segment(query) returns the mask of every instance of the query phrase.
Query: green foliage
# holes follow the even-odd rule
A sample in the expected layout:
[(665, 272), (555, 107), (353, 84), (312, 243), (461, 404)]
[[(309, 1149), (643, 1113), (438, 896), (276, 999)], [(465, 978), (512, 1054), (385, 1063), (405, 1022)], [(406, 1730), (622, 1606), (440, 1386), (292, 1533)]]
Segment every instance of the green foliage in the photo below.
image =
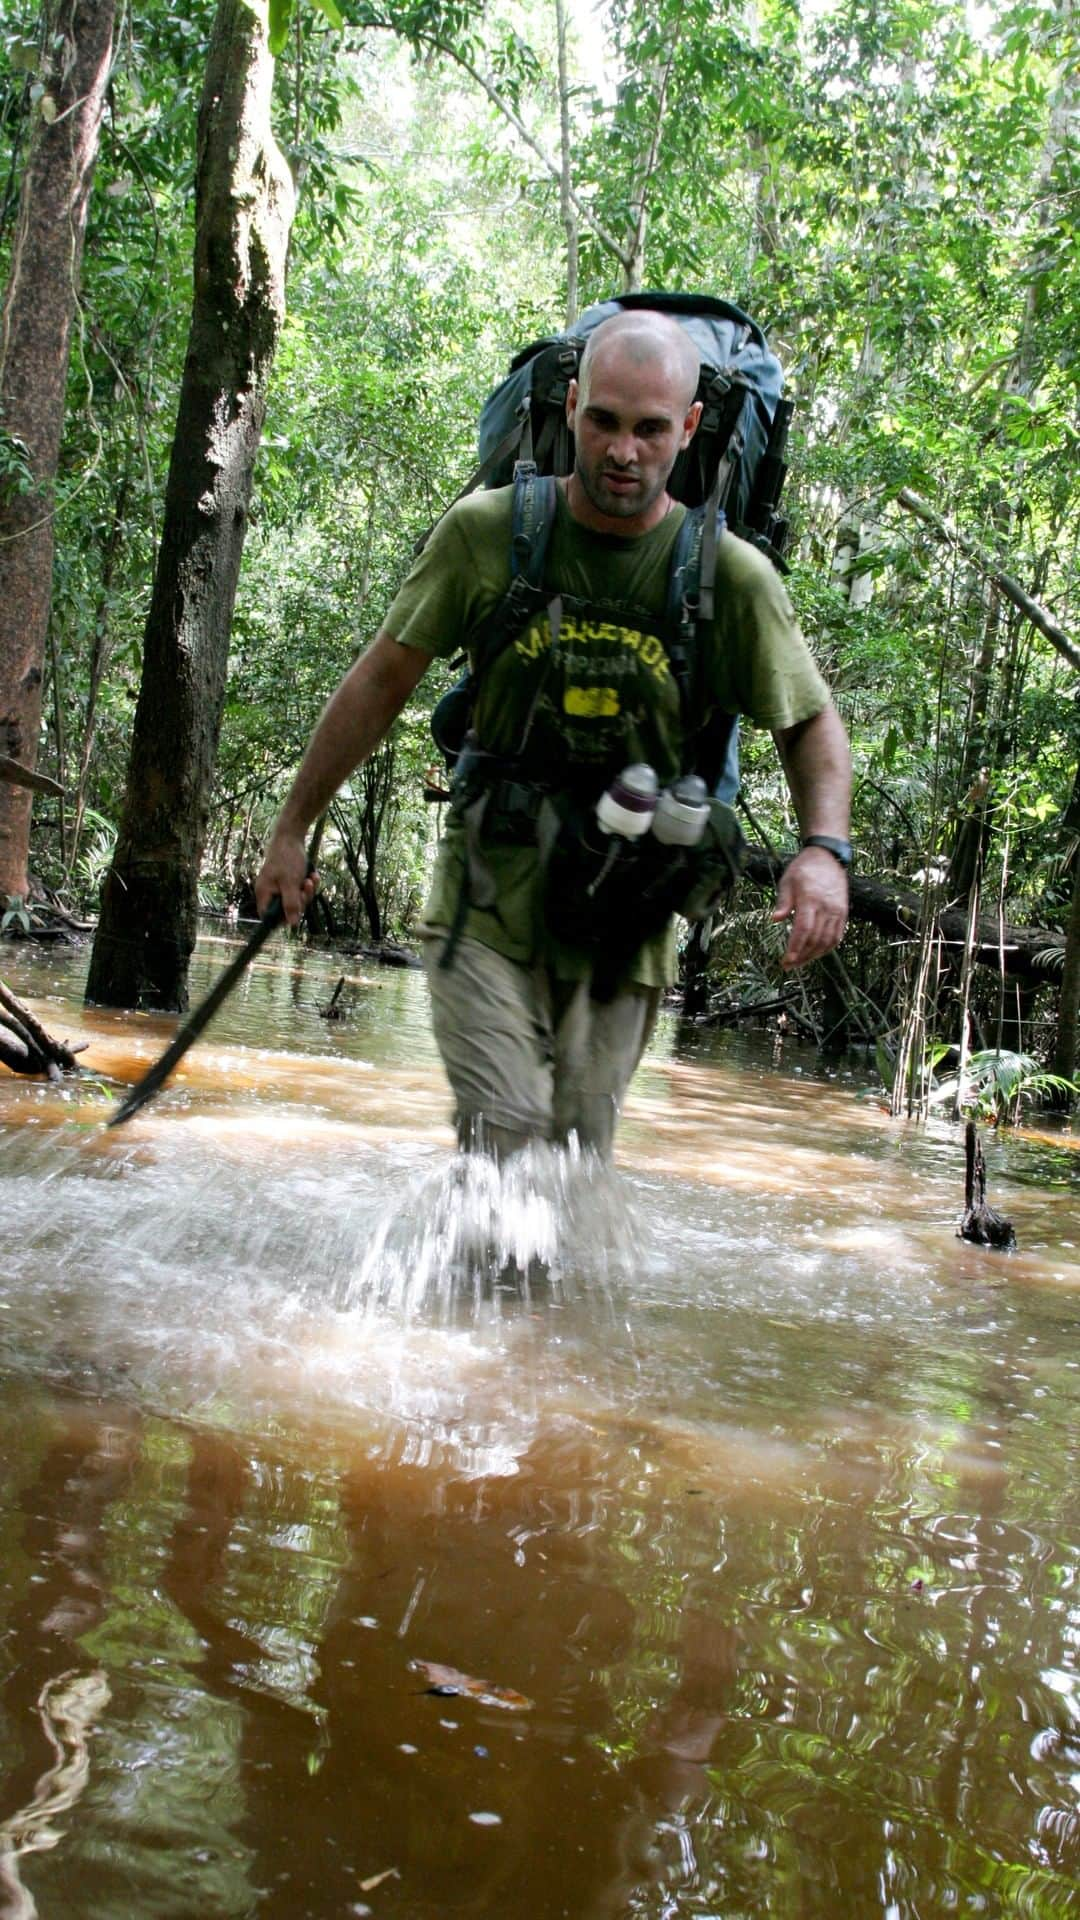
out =
[(96, 902), (113, 857), (118, 831), (114, 822), (93, 808), (86, 808), (83, 823), (85, 836), (74, 868), (73, 878), (78, 885), (82, 897)]
[(5, 895), (5, 905), (0, 917), (0, 937), (16, 934), (28, 935), (31, 929), (31, 917), (27, 904), (20, 895)]
[(0, 502), (6, 497), (26, 494), (32, 490), (34, 482), (30, 461), (29, 449), (20, 437), (7, 434), (0, 425)]
[[(918, 891), (917, 874), (947, 870), (965, 836), (977, 839), (980, 897), (1010, 917), (1058, 928), (1072, 892), (1080, 706), (1066, 665), (989, 584), (986, 569), (947, 547), (895, 504), (901, 486), (921, 492), (1077, 632), (1080, 496), (1080, 255), (1070, 127), (1076, 112), (1076, 22), (1047, 0), (970, 11), (955, 0), (837, 0), (809, 11), (775, 0), (748, 11), (713, 0), (616, 0), (602, 21), (584, 7), (572, 17), (569, 165), (579, 211), (582, 302), (618, 289), (635, 234), (644, 241), (644, 284), (699, 287), (733, 297), (768, 324), (797, 402), (785, 503), (793, 523), (791, 591), (852, 735), (857, 775), (854, 831), (861, 870)], [(553, 9), (466, 0), (274, 0), (276, 127), (300, 184), (285, 332), (270, 400), (237, 607), (209, 852), (211, 873), (232, 887), (252, 865), (321, 702), (379, 625), (421, 534), (466, 477), (480, 402), (516, 346), (563, 323), (567, 241), (553, 171), (560, 134)], [(150, 1), (121, 39), (91, 213), (59, 491), (54, 608), (66, 763), (51, 732), (42, 761), (69, 784), (86, 748), (81, 838), (61, 851), (49, 810), (40, 806), (36, 869), (90, 894), (118, 811), (190, 303), (194, 138), (213, 0)], [(420, 801), (436, 667), (394, 737), (397, 801), (378, 854), (378, 892), (402, 928), (422, 887), (434, 822)], [(38, 10), (22, 5), (0, 41), (0, 137), (6, 144), (0, 242), (9, 244), (38, 50)], [(769, 741), (746, 738), (747, 794), (775, 844), (790, 846), (795, 824)], [(896, 997), (897, 948), (860, 933), (851, 945), (861, 988), (883, 1007)], [(748, 914), (732, 935), (730, 978), (771, 980), (776, 956)], [(333, 833), (325, 856), (348, 920), (360, 909)], [(996, 981), (982, 975), (972, 1011), (984, 1034), (997, 1032)], [(25, 451), (0, 438), (0, 484), (26, 484)]]
[(931, 1095), (931, 1104), (936, 1105), (955, 1101), (958, 1113), (984, 1122), (1000, 1124), (1018, 1120), (1023, 1109), (1072, 1100), (1080, 1095), (1080, 1085), (1043, 1069), (1031, 1055), (1005, 1050), (985, 1050), (970, 1054), (962, 1078), (953, 1074), (940, 1081)]
[[(269, 43), (272, 54), (280, 55), (287, 42), (296, 0), (269, 0)], [(310, 0), (312, 4), (327, 21), (333, 29), (339, 32), (344, 28), (344, 20), (334, 0)]]

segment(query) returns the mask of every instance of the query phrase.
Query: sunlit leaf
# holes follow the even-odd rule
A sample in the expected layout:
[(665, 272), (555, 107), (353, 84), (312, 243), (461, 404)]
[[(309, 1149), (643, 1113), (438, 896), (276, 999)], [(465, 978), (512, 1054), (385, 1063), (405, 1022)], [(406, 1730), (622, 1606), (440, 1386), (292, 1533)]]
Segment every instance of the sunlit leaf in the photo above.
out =
[(293, 8), (294, 0), (269, 0), (269, 45), (271, 53), (276, 57), (281, 54), (287, 43)]

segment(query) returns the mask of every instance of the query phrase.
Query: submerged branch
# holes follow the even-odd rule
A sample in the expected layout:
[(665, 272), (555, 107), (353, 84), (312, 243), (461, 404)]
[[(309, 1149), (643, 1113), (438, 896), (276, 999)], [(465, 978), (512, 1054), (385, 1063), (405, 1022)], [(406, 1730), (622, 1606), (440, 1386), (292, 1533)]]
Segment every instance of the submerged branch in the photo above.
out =
[(30, 1075), (46, 1074), (55, 1079), (63, 1072), (76, 1072), (78, 1068), (74, 1050), (52, 1037), (31, 1012), (4, 983), (0, 980), (0, 1061), (15, 1072)]

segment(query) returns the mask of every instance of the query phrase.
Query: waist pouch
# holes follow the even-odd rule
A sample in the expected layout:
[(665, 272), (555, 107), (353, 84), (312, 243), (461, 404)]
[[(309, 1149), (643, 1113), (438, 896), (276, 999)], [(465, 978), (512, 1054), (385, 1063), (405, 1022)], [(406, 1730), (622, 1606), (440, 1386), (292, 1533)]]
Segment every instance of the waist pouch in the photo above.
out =
[(434, 741), (449, 767), (453, 767), (463, 749), (470, 727), (477, 682), (470, 670), (461, 675), (436, 703), (430, 718), (430, 730)]
[(674, 912), (698, 921), (715, 910), (741, 872), (745, 843), (733, 808), (713, 798), (705, 833), (696, 847), (683, 848), (662, 844), (651, 832), (634, 841), (601, 832), (593, 809), (548, 801), (541, 810), (539, 839), (544, 868), (543, 918), (546, 928), (558, 939), (593, 956), (593, 996), (600, 1000), (611, 998), (620, 976), (644, 941), (662, 932)]

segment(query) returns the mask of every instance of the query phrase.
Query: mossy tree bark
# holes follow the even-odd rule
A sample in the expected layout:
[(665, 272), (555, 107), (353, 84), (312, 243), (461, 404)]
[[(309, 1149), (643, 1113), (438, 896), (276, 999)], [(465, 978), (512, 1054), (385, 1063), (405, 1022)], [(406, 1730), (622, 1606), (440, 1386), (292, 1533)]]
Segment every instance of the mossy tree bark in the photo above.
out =
[(272, 58), (268, 45), (266, 0), (218, 0), (198, 123), (194, 303), (167, 486), (162, 536), (145, 636), (143, 669), (117, 847), (106, 883), (86, 991), (88, 1000), (111, 1005), (183, 1010), (187, 1003), (187, 970), (196, 932), (197, 888), (225, 688), (229, 632), (247, 522), (253, 466), (264, 418), (267, 386), (283, 318), (286, 258), (295, 196), (291, 175), (271, 133)]
[[(0, 428), (5, 456), (0, 484), (0, 753), (32, 773), (38, 748), (43, 668), (50, 611), (54, 543), (53, 494), (63, 427), (72, 329), (76, 309), (87, 212), (113, 50), (117, 0), (50, 0), (44, 15), (42, 91), (36, 103), (0, 329)], [(0, 783), (0, 893), (25, 897), (32, 794), (28, 784)]]

